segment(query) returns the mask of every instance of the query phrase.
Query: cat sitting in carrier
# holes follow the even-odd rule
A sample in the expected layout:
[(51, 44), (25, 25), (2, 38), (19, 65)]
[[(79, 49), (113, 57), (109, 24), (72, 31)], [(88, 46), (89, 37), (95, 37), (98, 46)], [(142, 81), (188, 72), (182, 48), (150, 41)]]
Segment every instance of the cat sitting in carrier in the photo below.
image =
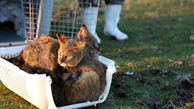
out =
[[(22, 52), (22, 57), (25, 63), (26, 64), (31, 67), (37, 69), (38, 69), (36, 73), (41, 73), (41, 71), (43, 72), (45, 73), (45, 72), (51, 75), (51, 78), (52, 76), (54, 80), (57, 80), (57, 74), (58, 74), (61, 72), (57, 70), (60, 69), (60, 65), (59, 65), (57, 60), (58, 58), (58, 53), (59, 45), (57, 43), (51, 42), (44, 42), (39, 40), (41, 40), (45, 37), (47, 37), (48, 36), (44, 35), (43, 36), (35, 40), (32, 44), (25, 47)], [(68, 40), (67, 38), (63, 36), (63, 39), (60, 40)], [(58, 37), (62, 34), (57, 34), (57, 38)], [(42, 70), (46, 70), (44, 71), (42, 71)], [(27, 72), (30, 73), (32, 72)], [(53, 38), (52, 40), (54, 40)]]
[(95, 59), (98, 59), (99, 53), (100, 55), (101, 50), (96, 39), (97, 38), (93, 38), (95, 37), (90, 33), (85, 25), (82, 25), (80, 28), (80, 30), (77, 35), (76, 38), (77, 41), (81, 41), (85, 42), (85, 47), (89, 55), (90, 56)]
[[(96, 39), (88, 32), (87, 28), (83, 25), (77, 35), (76, 40), (72, 39), (68, 39), (68, 38), (62, 35), (58, 34), (56, 35), (58, 39), (51, 38), (49, 34), (45, 34), (40, 37), (34, 41), (31, 45), (25, 47), (20, 56), (24, 62), (20, 67), (22, 69), (30, 73), (45, 73), (50, 76), (54, 80), (52, 84), (52, 90), (54, 101), (57, 106), (61, 106), (74, 103), (86, 101), (90, 101), (97, 100), (104, 90), (106, 83), (106, 66), (98, 61), (96, 58), (100, 52)], [(63, 69), (66, 67), (67, 71)]]
[[(23, 50), (22, 55), (18, 56), (21, 58), (25, 61), (25, 65), (24, 63), (20, 68), (30, 73), (34, 73), (34, 69), (30, 69), (29, 66), (33, 67), (36, 69), (40, 68), (43, 69), (47, 69), (52, 71), (54, 70), (56, 71), (59, 66), (60, 69), (58, 62), (56, 61), (60, 54), (55, 53), (58, 51), (58, 50), (60, 46), (59, 41), (49, 36), (52, 36), (49, 34), (43, 34), (40, 38), (36, 39), (30, 46), (28, 46)], [(98, 45), (97, 41), (90, 33), (85, 25), (82, 25), (79, 32), (78, 31), (77, 38), (76, 36), (77, 41), (81, 41), (86, 43), (86, 49), (89, 55), (93, 58), (97, 58), (100, 52), (100, 49)], [(50, 73), (47, 74), (51, 74), (51, 78), (52, 76), (55, 80), (57, 77), (52, 72), (46, 71)], [(67, 40), (67, 37), (63, 36), (59, 38), (64, 41)], [(38, 70), (37, 74), (39, 71), (41, 74), (41, 70)], [(58, 35), (57, 33), (57, 36), (59, 39)]]
[[(20, 68), (25, 71), (32, 74), (36, 73), (41, 74), (45, 74), (50, 75), (53, 81), (51, 85), (52, 89), (53, 97), (54, 101), (57, 106), (61, 106), (66, 104), (66, 101), (64, 95), (64, 88), (63, 86), (64, 82), (62, 78), (62, 74), (65, 73), (67, 73), (63, 67), (59, 65), (58, 58), (59, 56), (58, 51), (60, 47), (57, 40), (50, 37), (49, 38), (49, 34), (44, 34), (39, 38), (34, 41), (31, 45), (26, 46), (22, 52), (22, 57), (24, 62), (25, 63), (21, 65)], [(62, 38), (59, 40), (68, 40), (68, 38), (59, 34), (58, 34), (55, 36)]]
[(58, 51), (59, 57), (58, 56), (58, 61), (60, 65), (66, 67), (68, 73), (72, 74), (66, 79), (64, 85), (65, 95), (67, 104), (71, 104), (86, 101), (92, 101), (97, 100), (104, 90), (106, 83), (106, 71), (107, 67), (103, 64), (89, 55), (87, 50), (85, 47), (85, 42), (79, 41), (74, 40), (74, 39), (65, 40), (60, 40), (60, 38), (57, 39), (59, 39), (60, 47)]

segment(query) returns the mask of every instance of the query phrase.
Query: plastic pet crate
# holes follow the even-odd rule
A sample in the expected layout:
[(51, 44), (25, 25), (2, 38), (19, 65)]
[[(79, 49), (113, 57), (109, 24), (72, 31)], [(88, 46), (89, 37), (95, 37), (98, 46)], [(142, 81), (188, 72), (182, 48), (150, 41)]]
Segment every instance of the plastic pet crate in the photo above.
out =
[[(21, 70), (16, 66), (2, 58), (0, 58), (0, 79), (3, 84), (8, 88), (20, 96), (34, 105), (39, 108), (44, 109), (57, 109), (55, 108), (64, 109), (72, 109), (85, 107), (95, 105), (99, 103), (101, 103), (105, 101), (108, 95), (110, 89), (112, 78), (113, 73), (116, 72), (115, 63), (115, 62), (105, 57), (101, 56), (99, 56), (99, 61), (100, 61), (108, 66), (108, 68), (106, 74), (106, 86), (104, 91), (97, 101), (88, 101), (81, 103), (68, 105), (61, 107), (56, 107), (53, 100), (51, 89), (51, 85), (52, 81), (50, 77), (48, 77), (44, 74), (28, 74), (28, 73)], [(4, 57), (9, 58), (10, 58), (17, 55), (25, 46), (18, 46), (14, 47), (10, 47), (0, 48), (0, 56), (4, 55)]]
[[(15, 44), (13, 47), (8, 44), (4, 46), (0, 46), (0, 78), (1, 82), (8, 88), (17, 94), (37, 107), (43, 109), (54, 109), (58, 108), (63, 109), (69, 109), (80, 108), (95, 105), (101, 103), (105, 101), (108, 95), (110, 89), (112, 78), (113, 73), (116, 72), (115, 62), (103, 56), (99, 56), (99, 61), (107, 65), (108, 67), (106, 74), (106, 86), (103, 93), (97, 101), (88, 101), (80, 103), (68, 105), (61, 107), (56, 107), (52, 96), (51, 87), (52, 80), (44, 74), (29, 74), (21, 70), (16, 66), (2, 58), (1, 57), (10, 58), (18, 55), (23, 48), (27, 45), (29, 41), (33, 41), (34, 38), (39, 37), (43, 33), (54, 33), (59, 32), (71, 38), (73, 38), (79, 30), (81, 23), (81, 14), (80, 3), (78, 3), (78, 0), (21, 0), (21, 4), (24, 16), (25, 31), (25, 35), (26, 41), (22, 43)], [(92, 14), (91, 12), (87, 14)]]

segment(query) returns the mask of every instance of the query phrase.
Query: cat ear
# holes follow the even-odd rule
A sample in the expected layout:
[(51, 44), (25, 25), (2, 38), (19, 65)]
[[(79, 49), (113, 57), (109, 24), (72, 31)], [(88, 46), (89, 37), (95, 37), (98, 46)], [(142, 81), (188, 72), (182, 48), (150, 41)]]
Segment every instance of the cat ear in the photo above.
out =
[(64, 36), (61, 34), (57, 33), (56, 35), (59, 41), (60, 42), (65, 43), (66, 42), (68, 38)]
[(79, 31), (76, 37), (77, 40), (81, 41), (85, 41), (85, 39), (84, 35), (80, 32)]
[(86, 25), (84, 23), (80, 28), (81, 31), (89, 32), (89, 31)]
[(83, 42), (79, 41), (77, 44), (77, 48), (82, 49), (85, 47), (85, 42)]
[(80, 29), (83, 29), (88, 30), (85, 24), (83, 24)]
[(85, 24), (83, 24), (80, 28), (80, 30), (77, 35), (76, 39), (81, 41), (85, 41), (85, 39), (89, 36), (87, 35), (88, 31), (87, 26), (86, 28)]

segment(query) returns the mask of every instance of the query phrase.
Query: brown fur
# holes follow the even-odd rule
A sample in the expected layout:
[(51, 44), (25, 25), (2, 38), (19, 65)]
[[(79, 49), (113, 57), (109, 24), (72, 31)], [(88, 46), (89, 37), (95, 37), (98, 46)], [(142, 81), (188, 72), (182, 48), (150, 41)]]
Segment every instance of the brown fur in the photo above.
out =
[[(53, 83), (51, 84), (54, 101), (57, 106), (61, 106), (66, 104), (66, 101), (64, 95), (64, 88), (62, 85), (64, 84), (64, 80), (62, 80), (62, 73), (68, 73), (65, 71), (63, 71), (63, 69), (58, 62), (58, 51), (60, 51), (61, 46), (59, 46), (59, 42), (52, 38), (47, 35), (44, 35), (39, 38), (35, 40), (32, 44), (25, 47), (22, 53), (22, 57), (25, 63), (26, 64), (21, 65), (20, 68), (29, 73), (34, 73), (45, 74), (50, 75), (53, 81)], [(67, 38), (61, 35), (57, 35), (59, 36), (57, 37), (65, 43), (66, 40), (68, 40)]]
[(59, 43), (58, 40), (51, 37), (51, 34), (42, 34), (41, 36), (34, 41), (34, 43), (53, 43), (58, 44)]
[[(22, 68), (29, 72), (35, 72), (28, 68), (28, 66), (32, 66), (33, 68), (40, 69), (49, 69), (47, 70), (37, 70), (40, 72), (47, 72), (51, 73), (52, 78), (52, 74), (58, 72), (54, 69), (57, 69), (59, 65), (65, 67), (68, 69), (68, 73), (63, 74), (63, 82), (65, 81), (64, 87), (58, 86), (56, 83), (52, 84), (52, 91), (55, 102), (57, 106), (61, 106), (66, 104), (63, 97), (67, 98), (67, 104), (70, 104), (85, 101), (90, 101), (97, 100), (104, 90), (106, 83), (106, 66), (94, 59), (99, 54), (100, 50), (97, 44), (98, 44), (95, 38), (90, 34), (85, 26), (82, 26), (77, 36), (77, 41), (72, 39), (68, 39), (64, 37), (59, 35), (58, 40), (52, 39), (54, 38), (49, 37), (49, 34), (43, 35), (39, 38), (35, 40), (32, 44), (26, 47), (23, 52), (23, 59), (27, 63), (20, 68)], [(54, 74), (53, 78), (57, 78)]]
[(77, 43), (77, 41), (73, 39), (70, 39), (64, 43), (65, 42), (61, 42), (63, 41), (59, 39), (60, 41), (60, 47), (58, 51), (58, 61), (60, 65), (64, 67), (71, 66), (75, 66), (80, 62), (83, 57), (83, 52), (82, 48), (86, 45), (84, 44), (86, 43), (82, 42)]
[(91, 33), (90, 33), (85, 25), (82, 25), (79, 32), (78, 33), (76, 37), (76, 40), (79, 41), (84, 41), (86, 43), (86, 47), (85, 47), (90, 57), (91, 56), (93, 58), (97, 59), (100, 53), (100, 51), (101, 51), (97, 41)]
[(56, 106), (59, 107), (57, 106), (62, 106), (66, 105), (66, 101), (64, 93), (66, 93), (64, 91), (65, 87), (58, 85), (54, 83), (51, 84), (53, 98)]
[(90, 101), (97, 100), (104, 90), (104, 88), (106, 84), (106, 68), (104, 65), (97, 61), (87, 56), (88, 57), (84, 57), (80, 63), (75, 67), (67, 67), (68, 72), (74, 72), (73, 75), (79, 75), (78, 73), (80, 72), (80, 76), (76, 78), (73, 76), (69, 79), (66, 81), (65, 86), (67, 88), (65, 88), (67, 103), (71, 103), (69, 104), (85, 101)]
[(22, 57), (22, 53), (24, 52), (20, 52), (18, 56), (8, 59), (5, 59), (8, 61), (12, 63), (17, 66), (21, 66), (24, 62)]
[(85, 49), (85, 43), (83, 42), (76, 42), (78, 41), (71, 39), (73, 40), (69, 40), (65, 43), (62, 43), (64, 42), (60, 40), (60, 46), (63, 46), (63, 48), (59, 49), (59, 52), (64, 52), (62, 53), (57, 53), (62, 55), (60, 56), (62, 57), (58, 57), (59, 61), (59, 65), (61, 62), (61, 65), (66, 67), (68, 72), (71, 73), (72, 73), (72, 75), (68, 77), (65, 83), (65, 93), (66, 99), (68, 104), (71, 104), (84, 101), (90, 101), (97, 100), (102, 93), (106, 84), (106, 77), (105, 79), (106, 71), (106, 66), (103, 65), (103, 64), (89, 56), (87, 51)]
[[(23, 59), (25, 63), (32, 67), (40, 68), (45, 69), (52, 70), (58, 68), (59, 65), (57, 59), (58, 61), (58, 51), (59, 51), (61, 46), (59, 46), (58, 41), (50, 37), (47, 36), (49, 35), (42, 35), (41, 37), (35, 40), (32, 44), (25, 47), (22, 53)], [(64, 42), (69, 39), (61, 35), (57, 37), (63, 38), (63, 42)]]
[(36, 43), (32, 43), (34, 44), (25, 47), (23, 51), (23, 58), (25, 63), (30, 65), (32, 67), (43, 68), (47, 69), (52, 70), (56, 68), (57, 68), (58, 65), (57, 60), (57, 51), (59, 47), (58, 45), (54, 44)]
[[(96, 59), (97, 59), (100, 53), (100, 51), (101, 51), (97, 41), (91, 33), (90, 33), (85, 25), (82, 25), (80, 28), (80, 30), (77, 35), (76, 38), (77, 41), (80, 41), (85, 42), (86, 47), (85, 45), (85, 47), (89, 55), (90, 56)], [(35, 43), (54, 43), (59, 45), (59, 41), (51, 37), (50, 38), (51, 34), (44, 34), (39, 37), (41, 38), (37, 38), (34, 42)], [(65, 36), (61, 37), (60, 36), (61, 40), (65, 40), (67, 39), (63, 37)]]

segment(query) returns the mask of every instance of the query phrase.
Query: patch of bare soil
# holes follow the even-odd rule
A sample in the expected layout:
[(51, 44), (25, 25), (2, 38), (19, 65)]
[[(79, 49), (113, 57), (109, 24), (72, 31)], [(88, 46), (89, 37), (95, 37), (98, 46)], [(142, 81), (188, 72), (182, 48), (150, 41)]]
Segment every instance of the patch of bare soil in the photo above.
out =
[(191, 76), (191, 74), (177, 73), (172, 72), (172, 71), (157, 69), (150, 69), (149, 71), (154, 75), (166, 75), (173, 74), (177, 76), (174, 78), (173, 79), (174, 82), (164, 81), (159, 81), (152, 78), (145, 79), (145, 76), (144, 78), (139, 80), (139, 82), (142, 82), (142, 79), (144, 84), (149, 84), (154, 86), (157, 85), (161, 91), (170, 91), (175, 92), (174, 98), (171, 98), (167, 96), (160, 97), (151, 95), (149, 96), (147, 101), (143, 103), (144, 106), (148, 108), (155, 109), (170, 109), (185, 108), (194, 109), (194, 77)]
[[(174, 92), (170, 95), (155, 95), (150, 92), (146, 93), (146, 91), (142, 91), (142, 93), (144, 93), (148, 94), (148, 96), (146, 100), (140, 100), (140, 102), (136, 102), (141, 105), (143, 106), (141, 107), (152, 109), (172, 109), (183, 108), (194, 109), (194, 76), (193, 78), (191, 74), (180, 73), (168, 70), (156, 69), (148, 69), (149, 73), (151, 73), (151, 77), (147, 76), (143, 73), (139, 73), (138, 77), (133, 75), (128, 76), (121, 72), (117, 72), (113, 77), (113, 81), (112, 86), (114, 97), (125, 99), (126, 99), (131, 96), (129, 92), (130, 89), (130, 91), (136, 91), (134, 93), (139, 93), (140, 90), (137, 89), (135, 90), (134, 89), (133, 85), (126, 83), (126, 79), (129, 78), (134, 80), (137, 84), (148, 85), (152, 87), (153, 88), (157, 88), (157, 90), (167, 92), (169, 91)], [(167, 80), (163, 79), (159, 80), (156, 77), (161, 76), (161, 77), (170, 76), (172, 80)], [(142, 90), (146, 90), (144, 89), (142, 88)]]

